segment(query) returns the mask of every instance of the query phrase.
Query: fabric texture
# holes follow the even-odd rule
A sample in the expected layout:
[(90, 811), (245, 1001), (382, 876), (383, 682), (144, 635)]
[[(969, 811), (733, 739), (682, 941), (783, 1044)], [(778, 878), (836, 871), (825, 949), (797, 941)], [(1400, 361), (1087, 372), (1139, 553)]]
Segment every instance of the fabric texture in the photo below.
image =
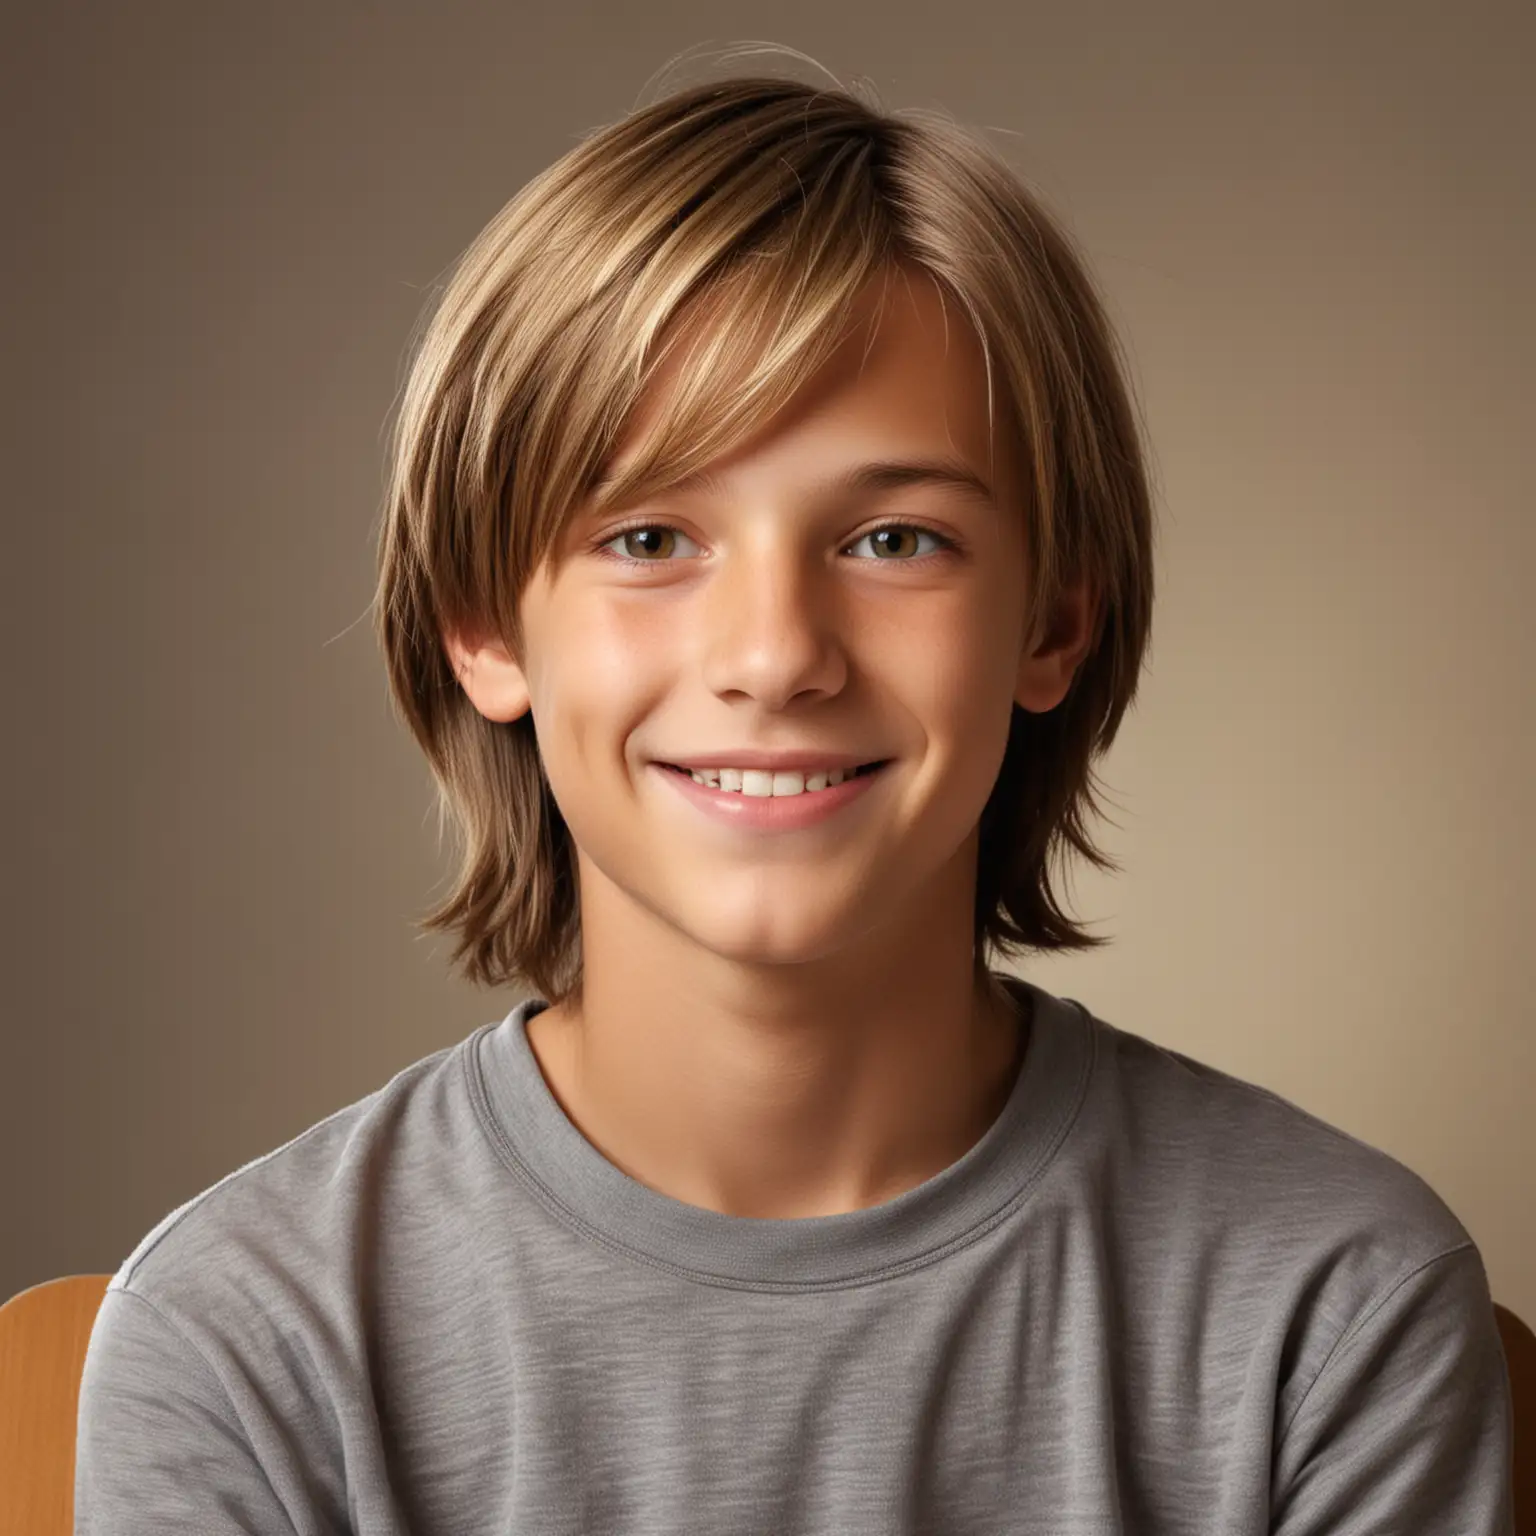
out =
[(1004, 1111), (968, 1153), (928, 1182), (869, 1210), (789, 1221), (728, 1216), (669, 1199), (620, 1171), (579, 1134), (545, 1083), (523, 1027), (544, 1002), (533, 998), (201, 1192), (149, 1232), (115, 1274), (92, 1332), (80, 1397), (75, 1520), (79, 1535), (638, 1536), (994, 1534), (1259, 1536), (1512, 1536), (1509, 1381), (1481, 1255), (1434, 1190), (1399, 1162), (1268, 1092), (1098, 1019), (1080, 1004), (1005, 974), (1030, 1023), (1022, 1064)]

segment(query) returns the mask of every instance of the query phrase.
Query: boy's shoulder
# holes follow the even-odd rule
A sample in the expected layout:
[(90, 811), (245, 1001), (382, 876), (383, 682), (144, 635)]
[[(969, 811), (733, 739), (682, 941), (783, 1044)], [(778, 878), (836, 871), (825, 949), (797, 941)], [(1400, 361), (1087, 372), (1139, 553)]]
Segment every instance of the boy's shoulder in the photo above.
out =
[(1270, 1089), (1091, 1015), (1095, 1062), (1085, 1113), (1099, 1120), (1096, 1141), (1116, 1168), (1117, 1183), (1169, 1233), (1246, 1245), (1261, 1262), (1353, 1267), (1376, 1275), (1406, 1272), (1473, 1243), (1467, 1229), (1434, 1187), (1400, 1159)]
[(406, 1065), (377, 1089), (331, 1113), (288, 1140), (237, 1167), (169, 1212), (141, 1238), (113, 1276), (108, 1290), (131, 1290), (169, 1315), (206, 1312), (211, 1294), (225, 1284), (269, 1286), (299, 1294), (322, 1287), (345, 1267), (345, 1254), (370, 1241), (381, 1207), (411, 1204), (422, 1180), (450, 1183), (473, 1175), (472, 1146), (480, 1133), (466, 1066), (478, 1032)]

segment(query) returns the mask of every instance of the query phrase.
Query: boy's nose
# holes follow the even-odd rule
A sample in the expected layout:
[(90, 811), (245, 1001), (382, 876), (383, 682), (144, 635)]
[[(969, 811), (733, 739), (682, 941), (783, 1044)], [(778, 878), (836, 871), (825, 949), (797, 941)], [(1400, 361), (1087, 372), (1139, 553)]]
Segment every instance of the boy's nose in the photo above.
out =
[(803, 553), (779, 548), (771, 552), (734, 557), (724, 557), (711, 582), (699, 641), (706, 683), (717, 693), (746, 692), (770, 707), (780, 707), (805, 691), (837, 692), (843, 685), (847, 668), (837, 606)]

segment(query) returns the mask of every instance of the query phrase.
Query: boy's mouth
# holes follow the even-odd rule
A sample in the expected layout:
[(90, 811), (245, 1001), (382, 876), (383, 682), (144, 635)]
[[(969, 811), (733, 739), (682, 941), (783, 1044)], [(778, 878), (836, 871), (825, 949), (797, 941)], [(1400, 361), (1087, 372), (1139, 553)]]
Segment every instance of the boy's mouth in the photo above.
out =
[(762, 768), (685, 768), (677, 763), (659, 763), (661, 767), (727, 794), (745, 794), (762, 797), (777, 797), (792, 794), (816, 794), (852, 779), (875, 773), (892, 761), (889, 757), (881, 757), (873, 762), (862, 763), (856, 768), (834, 768), (830, 770), (793, 771)]

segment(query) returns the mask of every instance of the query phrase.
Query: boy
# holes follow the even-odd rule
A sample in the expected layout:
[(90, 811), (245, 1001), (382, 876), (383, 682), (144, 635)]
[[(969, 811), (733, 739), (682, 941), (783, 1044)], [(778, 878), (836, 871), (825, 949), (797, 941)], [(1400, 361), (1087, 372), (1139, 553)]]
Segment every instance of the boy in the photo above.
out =
[(1507, 1380), (1480, 1254), (1450, 1210), (1408, 1169), (1274, 1096), (1094, 1019), (1082, 1006), (988, 967), (989, 952), (1089, 946), (1051, 891), (1048, 862), (1070, 849), (1107, 864), (1086, 836), (1092, 771), (1132, 699), (1150, 625), (1152, 520), (1133, 414), (1101, 307), (1068, 241), (998, 160), (944, 123), (880, 114), (840, 92), (748, 78), (683, 92), (593, 137), (531, 183), (468, 250), (420, 346), (400, 411), (377, 606), (393, 691), (465, 835), (461, 881), (430, 923), (454, 933), (468, 975), (531, 983), (534, 998), (201, 1194), (150, 1232), (114, 1279), (92, 1338), (80, 1409), (77, 1530), (123, 1533), (949, 1533), (1509, 1533)]

